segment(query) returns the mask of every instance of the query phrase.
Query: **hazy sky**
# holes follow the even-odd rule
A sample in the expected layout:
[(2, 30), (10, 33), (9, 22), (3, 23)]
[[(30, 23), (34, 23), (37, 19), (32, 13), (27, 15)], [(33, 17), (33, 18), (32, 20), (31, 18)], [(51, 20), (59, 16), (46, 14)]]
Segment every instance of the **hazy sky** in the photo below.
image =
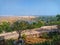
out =
[(15, 16), (19, 15), (17, 16), (26, 15), (53, 15), (60, 14), (60, 0), (0, 0), (0, 15), (17, 15)]

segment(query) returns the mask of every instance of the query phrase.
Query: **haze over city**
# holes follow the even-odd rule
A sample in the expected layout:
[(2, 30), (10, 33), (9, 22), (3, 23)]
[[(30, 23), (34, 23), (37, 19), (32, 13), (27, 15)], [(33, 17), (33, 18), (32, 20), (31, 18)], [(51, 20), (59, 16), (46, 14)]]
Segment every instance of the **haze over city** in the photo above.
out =
[(60, 14), (60, 0), (0, 0), (0, 16), (23, 16), (21, 15), (25, 16), (29, 16), (32, 15), (30, 16), (35, 15), (33, 16), (39, 15), (37, 16), (44, 15), (55, 15)]

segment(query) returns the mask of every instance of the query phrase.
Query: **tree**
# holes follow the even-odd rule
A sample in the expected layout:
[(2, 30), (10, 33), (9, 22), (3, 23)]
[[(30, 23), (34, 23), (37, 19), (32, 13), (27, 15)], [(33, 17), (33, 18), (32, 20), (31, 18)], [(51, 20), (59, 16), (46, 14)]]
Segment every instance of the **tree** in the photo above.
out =
[(41, 28), (39, 27), (44, 26), (44, 22), (40, 20), (41, 21), (38, 20), (36, 21), (31, 23), (29, 27), (29, 29), (37, 28)]
[(45, 25), (44, 21), (38, 21), (38, 27), (44, 26)]
[(4, 31), (7, 32), (11, 32), (12, 30), (10, 26), (10, 23), (8, 22), (2, 22), (2, 26)]
[[(55, 17), (57, 17), (57, 21), (60, 21), (60, 14), (59, 16), (59, 14)], [(60, 28), (60, 22), (59, 23), (57, 27), (58, 27), (59, 30)]]
[(0, 33), (4, 32), (3, 31), (2, 25), (0, 25)]
[(26, 21), (21, 21), (19, 20), (13, 23), (13, 25), (14, 30), (16, 30), (18, 32), (19, 36), (18, 40), (21, 36), (22, 29), (23, 30), (24, 30), (28, 29), (29, 23)]
[(29, 23), (26, 21), (21, 21), (19, 20), (15, 22), (14, 21), (13, 26), (14, 30), (24, 30), (28, 28)]
[(57, 21), (60, 21), (60, 15), (59, 14), (55, 17), (57, 17)]

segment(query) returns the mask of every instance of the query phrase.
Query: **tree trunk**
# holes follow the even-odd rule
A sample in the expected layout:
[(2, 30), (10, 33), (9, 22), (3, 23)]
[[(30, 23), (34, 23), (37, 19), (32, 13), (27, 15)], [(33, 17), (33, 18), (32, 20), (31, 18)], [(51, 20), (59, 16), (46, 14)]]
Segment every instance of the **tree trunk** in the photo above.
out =
[(18, 41), (21, 37), (22, 39), (21, 34), (22, 30), (20, 30), (16, 32), (19, 34)]

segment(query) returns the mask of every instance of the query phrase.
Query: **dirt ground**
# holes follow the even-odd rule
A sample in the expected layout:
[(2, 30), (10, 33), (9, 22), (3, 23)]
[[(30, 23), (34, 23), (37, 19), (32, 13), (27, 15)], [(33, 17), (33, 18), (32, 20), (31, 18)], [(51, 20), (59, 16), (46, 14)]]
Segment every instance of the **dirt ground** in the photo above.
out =
[(45, 41), (46, 41), (46, 39), (40, 38), (34, 37), (36, 38), (28, 37), (30, 38), (26, 38), (25, 42), (29, 44), (37, 43), (41, 43)]

